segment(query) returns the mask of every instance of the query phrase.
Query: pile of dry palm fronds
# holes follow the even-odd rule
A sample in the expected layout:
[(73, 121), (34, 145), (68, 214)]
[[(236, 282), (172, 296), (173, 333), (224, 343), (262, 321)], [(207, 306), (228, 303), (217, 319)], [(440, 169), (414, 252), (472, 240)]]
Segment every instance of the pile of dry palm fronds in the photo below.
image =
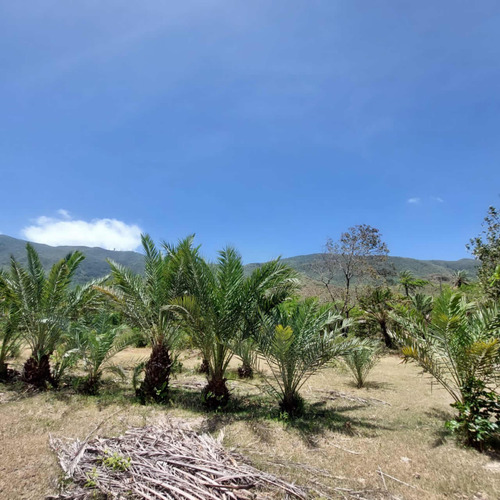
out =
[(97, 438), (87, 441), (51, 439), (51, 446), (57, 453), (62, 467), (68, 478), (73, 480), (74, 486), (54, 499), (77, 499), (96, 498), (96, 493), (102, 493), (105, 498), (129, 499), (133, 498), (150, 499), (213, 500), (222, 499), (229, 500), (277, 497), (292, 497), (303, 499), (307, 496), (303, 490), (272, 475), (258, 470), (248, 464), (239, 456), (224, 449), (218, 440), (206, 434), (201, 434), (170, 424), (157, 427), (134, 428), (117, 438)]

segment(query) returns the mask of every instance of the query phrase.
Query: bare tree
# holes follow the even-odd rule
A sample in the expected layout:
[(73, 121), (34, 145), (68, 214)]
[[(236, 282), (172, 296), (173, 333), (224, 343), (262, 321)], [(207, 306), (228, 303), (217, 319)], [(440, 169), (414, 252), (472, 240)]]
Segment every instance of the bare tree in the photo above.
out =
[[(380, 275), (379, 271), (381, 266), (387, 258), (388, 246), (382, 241), (380, 231), (375, 228), (365, 224), (352, 226), (340, 236), (339, 240), (334, 241), (330, 238), (326, 241), (325, 251), (322, 255), (322, 266), (320, 278), (333, 301), (339, 303), (338, 309), (346, 318), (353, 307), (352, 299), (354, 286), (363, 278), (375, 278)], [(342, 283), (341, 287), (335, 286), (336, 281)]]

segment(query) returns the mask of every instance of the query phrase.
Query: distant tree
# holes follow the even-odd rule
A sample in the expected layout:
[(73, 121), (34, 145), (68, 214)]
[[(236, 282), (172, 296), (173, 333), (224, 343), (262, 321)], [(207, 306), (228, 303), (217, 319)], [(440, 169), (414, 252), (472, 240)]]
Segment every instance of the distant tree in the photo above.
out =
[(471, 239), (469, 243), (466, 247), (481, 263), (478, 273), (479, 280), (482, 287), (489, 296), (497, 299), (500, 298), (500, 280), (492, 280), (496, 269), (500, 264), (500, 212), (494, 207), (490, 205), (487, 215), (484, 220), (483, 225), (484, 229), (480, 235)]
[[(390, 311), (392, 310), (392, 306), (391, 302), (393, 298), (391, 290), (389, 288), (377, 287), (370, 291), (367, 295), (362, 296), (359, 301), (359, 305), (363, 312), (363, 314), (367, 321), (378, 326), (384, 340), (385, 344), (388, 348), (394, 348), (394, 342), (390, 332), (390, 325), (391, 321)], [(360, 353), (360, 358), (352, 358), (355, 359), (361, 359), (362, 357)]]
[(417, 293), (411, 299), (411, 306), (421, 317), (423, 319), (428, 323), (431, 319), (431, 315), (433, 308), (433, 297), (425, 294)]
[[(366, 224), (362, 224), (351, 227), (340, 236), (339, 240), (335, 241), (329, 238), (325, 246), (325, 251), (322, 255), (322, 265), (321, 280), (325, 286), (334, 302), (340, 300), (340, 312), (344, 317), (349, 317), (349, 313), (353, 306), (353, 287), (356, 281), (364, 277), (374, 277), (378, 275), (378, 269), (387, 258), (388, 247), (382, 240), (379, 230)], [(343, 286), (337, 291), (334, 286), (334, 282), (340, 276)]]
[(458, 270), (453, 273), (453, 286), (457, 288), (461, 288), (461, 287), (469, 284), (469, 277), (467, 271), (463, 270)]
[(447, 283), (450, 282), (450, 276), (448, 275), (443, 274), (439, 273), (433, 273), (433, 274), (428, 275), (430, 282), (437, 282), (439, 286), (439, 290), (441, 294), (443, 291), (443, 283)]
[(422, 287), (429, 283), (428, 281), (421, 279), (415, 277), (409, 270), (405, 270), (400, 273), (398, 282), (404, 290), (407, 297), (417, 289)]

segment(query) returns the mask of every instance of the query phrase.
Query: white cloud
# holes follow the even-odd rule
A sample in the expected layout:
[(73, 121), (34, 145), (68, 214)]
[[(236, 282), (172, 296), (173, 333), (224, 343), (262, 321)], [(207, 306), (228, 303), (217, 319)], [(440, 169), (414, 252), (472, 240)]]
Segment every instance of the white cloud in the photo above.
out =
[(71, 245), (95, 247), (100, 247), (111, 250), (136, 250), (140, 244), (141, 227), (134, 225), (130, 225), (115, 219), (94, 219), (90, 221), (78, 220), (73, 220), (67, 210), (58, 210), (59, 218), (40, 216), (35, 220), (35, 224), (22, 229), (23, 236), (30, 241), (54, 246), (65, 245)]
[(433, 197), (433, 200), (439, 203), (444, 203), (444, 200), (440, 197)]
[(421, 200), (419, 197), (412, 197), (407, 200), (407, 203), (414, 204), (419, 204)]
[(62, 216), (62, 218), (66, 219), (67, 220), (71, 219), (70, 213), (67, 210), (63, 209), (59, 209), (57, 212), (58, 214)]

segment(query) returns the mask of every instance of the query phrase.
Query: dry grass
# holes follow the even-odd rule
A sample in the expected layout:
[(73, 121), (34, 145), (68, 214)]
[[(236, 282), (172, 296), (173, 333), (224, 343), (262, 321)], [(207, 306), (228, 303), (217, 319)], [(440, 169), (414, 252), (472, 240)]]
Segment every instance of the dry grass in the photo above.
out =
[[(305, 417), (293, 422), (281, 419), (275, 404), (262, 390), (262, 380), (257, 379), (248, 383), (233, 380), (229, 382), (235, 398), (231, 407), (225, 413), (205, 413), (199, 403), (198, 392), (204, 380), (192, 370), (199, 361), (188, 352), (182, 359), (186, 370), (174, 380), (171, 407), (135, 405), (130, 384), (122, 385), (110, 381), (99, 397), (82, 397), (67, 389), (58, 392), (30, 393), (0, 385), (0, 499), (38, 499), (56, 491), (61, 474), (56, 458), (48, 446), (48, 435), (83, 438), (102, 421), (99, 435), (118, 435), (130, 427), (156, 424), (170, 418), (183, 418), (195, 429), (212, 432), (225, 428), (225, 445), (247, 456), (259, 467), (293, 481), (315, 487), (324, 494), (336, 498), (351, 498), (347, 490), (361, 491), (364, 498), (442, 499), (446, 498), (497, 499), (500, 491), (500, 467), (492, 457), (459, 447), (444, 430), (443, 421), (451, 416), (447, 394), (420, 375), (416, 367), (402, 365), (397, 356), (386, 356), (374, 370), (366, 389), (355, 389), (348, 376), (330, 368), (311, 379), (303, 389), (303, 395), (310, 404)], [(119, 361), (130, 367), (139, 359), (148, 356), (147, 349), (131, 349), (120, 354)], [(379, 470), (407, 484), (400, 483), (386, 476), (382, 479)]]

